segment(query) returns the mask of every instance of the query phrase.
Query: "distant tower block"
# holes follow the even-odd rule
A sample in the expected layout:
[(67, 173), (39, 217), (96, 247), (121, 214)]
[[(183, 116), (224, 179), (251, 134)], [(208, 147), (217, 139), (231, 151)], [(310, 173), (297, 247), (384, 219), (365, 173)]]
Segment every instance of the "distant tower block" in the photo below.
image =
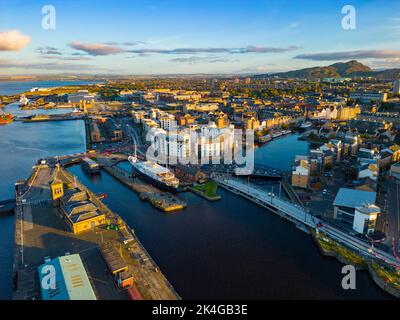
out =
[(58, 206), (59, 202), (59, 199), (64, 196), (63, 184), (61, 180), (55, 179), (51, 182), (51, 189), (53, 204), (53, 206)]
[(392, 93), (395, 95), (400, 95), (400, 80), (395, 80), (394, 82), (393, 89)]

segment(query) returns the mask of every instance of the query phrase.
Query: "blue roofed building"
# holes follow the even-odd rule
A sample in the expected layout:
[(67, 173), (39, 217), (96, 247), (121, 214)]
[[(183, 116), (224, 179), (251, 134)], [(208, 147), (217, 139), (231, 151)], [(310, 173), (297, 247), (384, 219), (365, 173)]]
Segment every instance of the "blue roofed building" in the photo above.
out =
[(43, 300), (97, 300), (97, 299), (79, 254), (74, 254), (56, 258), (48, 261), (38, 267), (41, 295)]
[(373, 192), (360, 190), (344, 188), (340, 188), (333, 203), (334, 207), (334, 218), (343, 222), (353, 225), (355, 213), (356, 208), (370, 205), (374, 205), (376, 201), (376, 192)]

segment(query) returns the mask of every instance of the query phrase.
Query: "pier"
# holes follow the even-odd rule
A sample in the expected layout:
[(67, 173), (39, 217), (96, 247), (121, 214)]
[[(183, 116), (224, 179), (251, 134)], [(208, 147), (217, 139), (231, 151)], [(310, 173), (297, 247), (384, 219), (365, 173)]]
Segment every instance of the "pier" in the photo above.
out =
[[(162, 191), (149, 184), (145, 183), (137, 177), (133, 177), (125, 171), (117, 167), (117, 164), (122, 161), (127, 161), (127, 156), (114, 154), (111, 158), (100, 154), (96, 154), (95, 162), (98, 162), (102, 170), (106, 172), (133, 191), (143, 200), (147, 201), (160, 210), (165, 212), (169, 212), (184, 209), (187, 205), (187, 203), (179, 199), (175, 196), (167, 192)], [(48, 158), (44, 159), (48, 165), (53, 166), (58, 163), (63, 167), (71, 166), (80, 163), (83, 157), (91, 155), (84, 153), (76, 153), (78, 154), (73, 154)]]
[[(110, 162), (109, 158), (103, 157), (99, 157), (95, 159), (100, 164), (102, 169), (133, 191), (138, 194), (141, 199), (147, 201), (160, 210), (165, 212), (169, 212), (184, 209), (187, 205), (187, 203), (179, 199), (175, 196), (167, 192), (164, 192), (159, 190), (153, 186), (143, 182), (139, 178), (135, 177), (131, 177), (127, 172), (117, 167), (115, 163)], [(117, 162), (121, 160), (119, 159)]]
[(50, 115), (39, 115), (24, 117), (17, 117), (13, 120), (17, 121), (21, 121), (25, 123), (45, 122), (58, 121), (69, 121), (80, 120), (84, 119), (83, 115), (75, 115), (71, 113), (70, 114)]
[[(32, 175), (25, 183), (20, 183), (17, 188), (17, 201), (15, 225), (14, 275), (14, 285), (13, 300), (20, 300), (40, 299), (40, 285), (37, 280), (38, 267), (48, 258), (53, 258), (65, 255), (78, 253), (81, 257), (84, 264), (94, 291), (99, 300), (129, 299), (127, 292), (117, 287), (113, 278), (109, 272), (105, 272), (107, 265), (102, 257), (99, 249), (103, 243), (110, 243), (121, 256), (127, 265), (137, 287), (144, 299), (149, 300), (176, 300), (180, 298), (143, 246), (133, 231), (123, 220), (119, 215), (112, 211), (72, 175), (61, 167), (51, 167), (47, 165), (38, 165), (33, 168)], [(65, 219), (58, 206), (51, 199), (50, 182), (55, 180), (60, 181), (68, 188), (78, 188), (88, 194), (90, 200), (106, 218), (107, 224), (115, 227), (107, 229), (105, 224), (80, 233), (72, 233), (67, 226)]]

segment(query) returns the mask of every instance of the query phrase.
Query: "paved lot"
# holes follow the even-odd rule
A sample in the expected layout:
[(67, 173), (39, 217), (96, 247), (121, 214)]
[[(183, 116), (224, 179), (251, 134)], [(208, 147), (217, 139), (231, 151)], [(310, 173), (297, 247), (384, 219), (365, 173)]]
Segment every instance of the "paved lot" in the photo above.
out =
[[(304, 201), (307, 208), (311, 210), (314, 214), (322, 216), (326, 218), (333, 218), (333, 203), (337, 193), (340, 188), (345, 186), (344, 177), (340, 167), (335, 169), (332, 173), (333, 177), (328, 177), (323, 174), (320, 178), (322, 185), (319, 190), (304, 191), (306, 190), (296, 190), (301, 198), (305, 197), (310, 199)], [(323, 192), (324, 189), (327, 192)]]
[[(24, 194), (25, 204), (17, 208), (16, 221), (16, 257), (15, 261), (17, 276), (16, 280), (18, 289), (14, 294), (14, 299), (40, 299), (37, 268), (44, 262), (45, 257), (53, 258), (67, 254), (80, 254), (84, 263), (98, 300), (128, 299), (127, 292), (117, 288), (99, 251), (99, 245), (104, 242), (110, 242), (119, 251), (129, 268), (144, 299), (173, 300), (179, 298), (151, 258), (134, 235), (128, 244), (122, 243), (121, 239), (127, 234), (126, 225), (122, 226), (120, 231), (108, 230), (102, 227), (98, 227), (93, 230), (75, 235), (70, 232), (58, 208), (53, 208), (50, 198), (49, 183), (51, 172), (50, 168), (43, 168), (38, 171), (32, 188)], [(113, 213), (87, 189), (76, 180), (78, 186), (90, 194), (93, 202), (106, 214), (107, 218), (116, 223), (118, 217)], [(65, 182), (74, 180), (67, 172), (60, 170), (57, 177)]]
[[(101, 241), (100, 230), (94, 233), (85, 233), (77, 237), (70, 233), (60, 216), (58, 209), (49, 207), (48, 204), (34, 204), (32, 205), (25, 205), (23, 209), (24, 215), (29, 215), (32, 220), (28, 222), (23, 223), (24, 236), (23, 257), (24, 268), (30, 272), (32, 278), (36, 278), (37, 267), (44, 262), (45, 257), (55, 258), (69, 253), (74, 254), (79, 252), (85, 265), (97, 296), (100, 299), (127, 299), (126, 293), (117, 289), (113, 280), (109, 274), (105, 272), (107, 267), (101, 255), (96, 242)], [(39, 289), (35, 283), (34, 291), (39, 292)]]

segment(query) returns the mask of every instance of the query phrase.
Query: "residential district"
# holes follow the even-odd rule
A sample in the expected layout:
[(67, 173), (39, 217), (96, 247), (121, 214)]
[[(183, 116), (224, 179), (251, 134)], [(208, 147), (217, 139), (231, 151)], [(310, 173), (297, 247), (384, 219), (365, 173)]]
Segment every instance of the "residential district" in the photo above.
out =
[[(227, 77), (205, 78), (194, 77), (103, 79), (97, 84), (51, 88), (34, 88), (22, 94), (1, 97), (3, 104), (18, 103), (21, 110), (65, 109), (65, 113), (50, 115), (13, 116), (3, 113), (1, 121), (5, 124), (15, 121), (30, 122), (80, 120), (85, 122), (87, 149), (83, 154), (65, 155), (38, 160), (29, 179), (16, 181), (15, 224), (14, 299), (42, 299), (46, 300), (79, 299), (181, 299), (135, 235), (119, 215), (109, 209), (101, 200), (106, 196), (93, 193), (68, 171), (68, 167), (78, 163), (90, 174), (100, 174), (105, 171), (164, 213), (180, 210), (191, 204), (180, 199), (180, 192), (193, 192), (205, 201), (217, 201), (222, 197), (217, 193), (220, 187), (265, 207), (267, 214), (276, 214), (290, 221), (313, 237), (322, 254), (335, 257), (344, 263), (368, 270), (375, 282), (384, 290), (400, 298), (400, 261), (399, 255), (400, 209), (400, 80), (381, 80), (369, 77), (306, 79), (255, 76), (234, 78)], [(307, 140), (310, 146), (309, 153), (295, 156), (291, 170), (285, 172), (274, 168), (255, 164), (254, 170), (240, 173), (239, 169), (248, 163), (237, 161), (237, 155), (251, 152), (265, 144), (290, 134), (297, 134), (299, 140)], [(279, 181), (279, 193), (265, 190), (257, 182), (263, 180)], [(134, 171), (125, 171), (116, 165), (121, 162), (130, 163)], [(51, 270), (55, 270), (58, 276), (55, 286), (51, 286)], [(254, 136), (250, 146), (245, 137)], [(148, 158), (150, 147), (154, 158)]]

